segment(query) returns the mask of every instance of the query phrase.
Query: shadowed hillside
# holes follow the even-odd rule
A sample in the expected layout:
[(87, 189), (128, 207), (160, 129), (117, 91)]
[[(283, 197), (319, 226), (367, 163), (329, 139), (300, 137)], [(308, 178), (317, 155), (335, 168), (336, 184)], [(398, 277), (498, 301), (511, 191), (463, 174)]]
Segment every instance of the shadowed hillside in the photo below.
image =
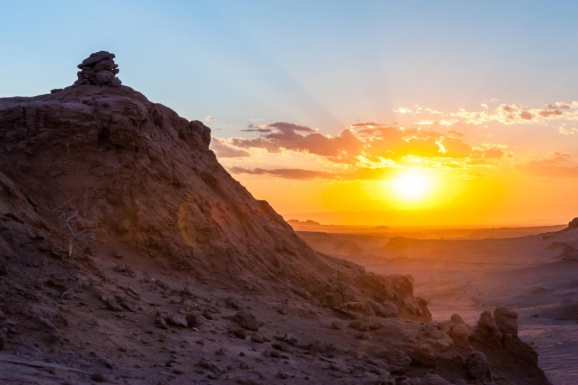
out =
[[(442, 324), (432, 322), (424, 300), (413, 296), (413, 279), (407, 275), (384, 276), (368, 273), (358, 265), (314, 252), (265, 201), (258, 201), (226, 172), (209, 149), (210, 130), (199, 121), (187, 121), (165, 106), (151, 102), (131, 88), (119, 84), (114, 56), (102, 51), (83, 61), (76, 85), (46, 95), (0, 99), (0, 292), (1, 362), (6, 368), (0, 380), (15, 381), (37, 378), (34, 383), (88, 382), (135, 383), (189, 383), (194, 379), (243, 384), (270, 383), (292, 378), (299, 383), (359, 383), (353, 376), (367, 383), (448, 384), (433, 371), (452, 382), (464, 378), (475, 384), (494, 379), (498, 383), (511, 383), (520, 370), (529, 371), (532, 384), (548, 383), (535, 363), (534, 352), (513, 333), (508, 340), (484, 346), (484, 325), (512, 316), (507, 313), (489, 314), (478, 328), (467, 327), (457, 318)], [(499, 367), (503, 358), (512, 370)], [(499, 346), (501, 358), (491, 357)], [(456, 354), (465, 358), (453, 362)]]

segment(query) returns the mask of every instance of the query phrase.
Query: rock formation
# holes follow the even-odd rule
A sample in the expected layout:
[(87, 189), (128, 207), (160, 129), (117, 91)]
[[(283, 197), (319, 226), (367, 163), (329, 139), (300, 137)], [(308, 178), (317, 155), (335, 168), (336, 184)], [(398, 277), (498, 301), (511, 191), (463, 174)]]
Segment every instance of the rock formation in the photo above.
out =
[(106, 51), (98, 51), (100, 52), (93, 53), (80, 64), (77, 67), (81, 70), (77, 73), (78, 79), (73, 85), (93, 85), (119, 87), (121, 85), (121, 81), (116, 76), (119, 72), (118, 66), (114, 61), (115, 55)]
[(578, 217), (573, 219), (569, 222), (567, 229), (568, 230), (578, 229)]
[[(41, 372), (46, 384), (60, 383), (64, 375), (69, 383), (99, 382), (148, 383), (191, 383), (202, 378), (223, 383), (270, 383), (293, 377), (295, 383), (362, 383), (434, 384), (457, 380), (479, 372), (477, 360), (468, 369), (465, 360), (455, 363), (454, 356), (471, 354), (467, 341), (470, 331), (456, 315), (450, 326), (433, 323), (425, 300), (413, 296), (413, 280), (409, 275), (383, 276), (367, 273), (358, 265), (313, 251), (265, 201), (258, 201), (221, 166), (210, 148), (210, 129), (198, 121), (187, 121), (165, 106), (151, 102), (143, 95), (119, 83), (114, 55), (101, 51), (83, 60), (76, 84), (48, 95), (0, 99), (0, 348), (11, 354), (4, 362), (18, 362), (23, 355), (38, 360), (27, 367), (44, 368), (50, 362), (52, 372)], [(513, 334), (509, 313), (500, 312), (494, 324)], [(500, 361), (492, 359), (493, 347), (481, 348), (493, 373), (500, 370)], [(445, 367), (437, 374), (425, 374), (423, 368)], [(510, 384), (513, 377), (501, 371), (502, 384)], [(529, 365), (540, 373), (534, 361), (512, 364), (517, 367)], [(531, 384), (548, 384), (539, 375)], [(41, 374), (24, 372), (20, 380)], [(510, 345), (517, 348), (517, 336)]]

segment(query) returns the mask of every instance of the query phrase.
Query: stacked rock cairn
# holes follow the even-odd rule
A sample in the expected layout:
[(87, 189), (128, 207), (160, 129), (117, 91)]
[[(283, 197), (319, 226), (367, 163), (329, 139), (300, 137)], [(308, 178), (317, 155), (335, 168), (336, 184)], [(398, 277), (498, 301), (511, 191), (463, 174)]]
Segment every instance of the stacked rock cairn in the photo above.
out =
[(115, 76), (119, 71), (118, 66), (114, 61), (115, 55), (105, 51), (98, 51), (100, 52), (93, 53), (80, 64), (77, 67), (81, 70), (77, 73), (78, 79), (73, 85), (93, 85), (118, 87), (122, 84), (120, 79)]

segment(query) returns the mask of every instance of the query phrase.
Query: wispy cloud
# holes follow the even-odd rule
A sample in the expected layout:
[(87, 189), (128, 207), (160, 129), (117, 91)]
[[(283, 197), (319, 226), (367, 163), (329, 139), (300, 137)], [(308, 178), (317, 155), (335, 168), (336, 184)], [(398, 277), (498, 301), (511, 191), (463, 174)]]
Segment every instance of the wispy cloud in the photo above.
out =
[(415, 118), (413, 124), (419, 126), (443, 126), (448, 127), (460, 124), (465, 124), (480, 125), (488, 123), (497, 123), (509, 125), (516, 124), (543, 124), (556, 119), (578, 120), (578, 101), (573, 101), (569, 103), (563, 102), (550, 103), (537, 108), (530, 107), (515, 103), (507, 104), (496, 104), (492, 107), (487, 104), (481, 104), (479, 110), (472, 110), (460, 109), (456, 111), (444, 112), (420, 106), (406, 107), (400, 107), (393, 110), (393, 112), (404, 115), (410, 115)]
[(412, 122), (416, 125), (432, 125), (451, 126), (459, 124), (465, 124), (480, 125), (493, 122), (509, 125), (518, 124), (542, 124), (552, 120), (559, 119), (578, 120), (578, 101), (573, 101), (569, 103), (563, 102), (548, 103), (542, 107), (534, 108), (515, 103), (509, 104), (501, 104), (491, 107), (487, 104), (481, 104), (480, 110), (471, 110), (461, 109), (457, 111), (443, 112), (419, 106), (415, 106), (411, 108), (405, 107), (400, 107), (393, 110), (393, 112), (412, 115), (413, 117), (420, 118)]
[(312, 170), (298, 169), (274, 169), (252, 168), (252, 169), (240, 167), (233, 167), (229, 168), (230, 173), (239, 174), (266, 175), (289, 179), (309, 180), (310, 179), (332, 179), (336, 176), (329, 172)]
[(382, 180), (394, 169), (386, 168), (375, 168), (355, 167), (349, 170), (345, 170), (338, 172), (330, 172), (318, 170), (313, 170), (289, 168), (273, 169), (254, 168), (230, 167), (229, 171), (234, 174), (266, 175), (276, 177), (288, 179), (306, 180), (315, 179), (342, 180), (346, 181), (359, 180)]
[(578, 128), (574, 127), (567, 127), (564, 123), (560, 125), (559, 129), (559, 133), (563, 135), (569, 136), (578, 133)]

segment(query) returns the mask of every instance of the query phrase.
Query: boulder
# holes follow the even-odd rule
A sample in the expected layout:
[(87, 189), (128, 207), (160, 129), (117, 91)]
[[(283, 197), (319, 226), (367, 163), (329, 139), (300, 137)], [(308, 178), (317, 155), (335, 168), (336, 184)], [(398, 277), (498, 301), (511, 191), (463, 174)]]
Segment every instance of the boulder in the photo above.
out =
[(490, 367), (487, 358), (485, 354), (479, 351), (472, 351), (466, 359), (466, 366), (469, 374), (475, 379), (484, 381), (487, 380), (491, 380), (492, 375), (491, 374)]

